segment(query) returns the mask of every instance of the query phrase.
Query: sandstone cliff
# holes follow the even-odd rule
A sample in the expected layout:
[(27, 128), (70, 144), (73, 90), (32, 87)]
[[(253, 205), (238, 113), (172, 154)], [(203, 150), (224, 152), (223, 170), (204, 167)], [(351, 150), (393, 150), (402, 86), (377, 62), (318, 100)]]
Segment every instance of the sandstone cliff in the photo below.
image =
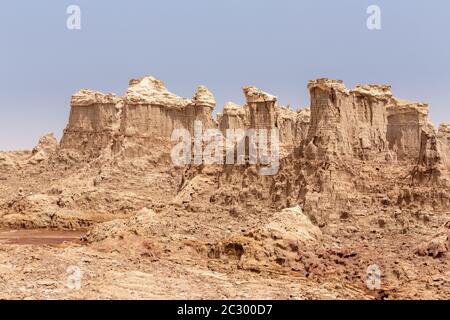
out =
[(218, 114), (217, 120), (218, 122), (219, 128), (225, 135), (226, 129), (233, 129), (246, 128), (249, 126), (248, 121), (248, 108), (240, 106), (232, 102), (227, 102), (223, 108), (222, 112)]
[(226, 103), (222, 112), (218, 114), (217, 122), (220, 130), (225, 133), (227, 129), (278, 129), (280, 142), (283, 149), (292, 150), (295, 146), (299, 146), (306, 137), (308, 131), (310, 116), (310, 112), (309, 108), (301, 109), (297, 111), (292, 110), (289, 106), (280, 106), (276, 104), (278, 98), (255, 87), (244, 87), (243, 89), (246, 100), (246, 105), (240, 106), (231, 102)]
[(386, 132), (387, 128), (387, 114), (386, 107), (392, 95), (388, 86), (376, 85), (359, 86), (352, 90), (348, 90), (340, 80), (320, 79), (309, 82), (308, 86), (311, 96), (311, 122), (306, 142), (306, 154), (311, 158), (330, 156), (346, 158), (370, 159), (383, 158), (387, 152)]
[(308, 85), (311, 97), (311, 107), (294, 111), (288, 106), (277, 106), (277, 97), (252, 86), (243, 87), (246, 102), (243, 107), (230, 102), (226, 104), (215, 120), (212, 115), (216, 103), (213, 95), (205, 86), (199, 86), (192, 99), (184, 98), (169, 92), (161, 80), (149, 76), (130, 81), (128, 90), (123, 97), (84, 89), (72, 96), (70, 119), (60, 144), (61, 150), (75, 150), (90, 158), (97, 157), (104, 152), (115, 154), (123, 152), (130, 156), (143, 156), (156, 141), (169, 140), (174, 129), (183, 128), (193, 133), (195, 120), (201, 121), (203, 128), (219, 128), (225, 135), (227, 129), (279, 129), (280, 139), (283, 155), (301, 145), (305, 156), (310, 159), (348, 159), (402, 161), (428, 166), (438, 162), (448, 168), (448, 126), (443, 126), (439, 131), (435, 130), (428, 117), (428, 104), (411, 102), (393, 97), (390, 86), (382, 85), (361, 85), (349, 91), (340, 80), (324, 79), (312, 80)]
[(169, 92), (165, 87), (163, 82), (152, 77), (145, 77), (141, 79), (130, 81), (130, 85), (124, 98), (125, 106), (123, 119), (121, 129), (121, 133), (127, 136), (158, 137), (170, 137), (174, 129), (181, 128), (187, 129), (193, 132), (193, 124), (196, 119), (202, 121), (204, 127), (212, 127), (211, 112), (215, 106), (215, 101), (214, 97), (205, 86), (200, 86), (192, 99), (186, 99)]
[(399, 160), (407, 160), (418, 161), (421, 147), (422, 133), (423, 132), (429, 135), (433, 135), (434, 128), (428, 117), (428, 104), (417, 103), (396, 99), (392, 99), (391, 104), (387, 106), (388, 114), (388, 120), (387, 139), (389, 143), (389, 148), (393, 150)]
[(88, 90), (81, 90), (72, 97), (70, 119), (61, 142), (61, 148), (76, 150), (92, 157), (98, 156), (106, 150), (113, 153), (117, 153), (126, 149), (134, 149), (128, 154), (140, 156), (146, 152), (145, 148), (151, 145), (151, 141), (160, 138), (169, 140), (174, 129), (183, 128), (193, 132), (193, 125), (195, 120), (202, 121), (204, 128), (213, 127), (214, 123), (211, 117), (212, 110), (215, 106), (215, 99), (211, 92), (204, 86), (199, 86), (192, 99), (182, 98), (168, 91), (162, 81), (149, 76), (130, 81), (127, 92), (122, 98), (112, 94), (105, 94)]
[(441, 127), (440, 133), (435, 129), (428, 116), (428, 105), (424, 103), (412, 102), (396, 98), (392, 94), (390, 86), (382, 85), (361, 85), (352, 90), (348, 90), (340, 80), (324, 79), (319, 79), (310, 82), (308, 86), (311, 96), (311, 117), (310, 128), (307, 136), (304, 140), (304, 154), (311, 159), (346, 159), (402, 161), (428, 166), (432, 166), (436, 162), (446, 162), (445, 149), (447, 144), (441, 136), (446, 136), (446, 126)]
[(243, 88), (247, 103), (242, 107), (230, 102), (225, 105), (222, 112), (218, 114), (217, 121), (211, 117), (216, 104), (213, 94), (204, 86), (199, 86), (192, 99), (184, 98), (169, 92), (162, 81), (149, 76), (139, 79), (130, 81), (126, 94), (122, 97), (112, 94), (106, 94), (84, 89), (73, 95), (71, 102), (71, 112), (69, 121), (60, 145), (63, 150), (75, 150), (91, 158), (96, 157), (105, 152), (116, 154), (123, 152), (130, 156), (141, 156), (147, 153), (154, 140), (169, 140), (174, 129), (187, 129), (193, 134), (195, 121), (201, 121), (203, 129), (218, 128), (225, 134), (227, 129), (267, 129), (278, 128), (280, 132), (280, 141), (286, 149), (299, 145), (306, 136), (308, 127), (308, 111), (304, 110), (297, 113), (286, 107), (280, 107), (276, 105), (277, 98), (255, 87), (249, 86)]
[(85, 153), (90, 156), (94, 157), (99, 155), (102, 149), (110, 147), (113, 135), (118, 132), (120, 125), (123, 103), (122, 99), (113, 94), (105, 94), (83, 89), (72, 96), (71, 103), (71, 109), (69, 121), (60, 144), (62, 149), (73, 149)]
[(447, 169), (450, 170), (450, 124), (441, 124), (438, 130), (437, 135), (437, 139), (439, 147), (438, 148), (440, 149), (442, 162)]

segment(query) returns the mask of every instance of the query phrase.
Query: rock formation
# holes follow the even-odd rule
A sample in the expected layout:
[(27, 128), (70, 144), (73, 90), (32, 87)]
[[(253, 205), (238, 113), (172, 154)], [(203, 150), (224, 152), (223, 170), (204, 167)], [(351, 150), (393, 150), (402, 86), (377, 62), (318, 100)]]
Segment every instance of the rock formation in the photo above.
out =
[(32, 155), (29, 161), (32, 164), (36, 164), (48, 159), (48, 158), (52, 156), (56, 150), (58, 145), (58, 140), (54, 137), (53, 133), (50, 133), (40, 138), (40, 139), (37, 146), (32, 150)]
[[(88, 229), (84, 245), (6, 250), (0, 252), (4, 265), (27, 265), (23, 273), (18, 272), (17, 283), (43, 273), (33, 272), (54, 263), (51, 275), (60, 285), (62, 261), (82, 261), (88, 275), (86, 287), (74, 293), (84, 297), (110, 297), (121, 287), (116, 296), (160, 297), (170, 287), (171, 297), (180, 296), (179, 281), (190, 281), (183, 290), (183, 296), (196, 287), (200, 298), (207, 289), (209, 295), (241, 298), (247, 282), (248, 298), (263, 298), (276, 292), (279, 297), (389, 298), (448, 297), (449, 243), (450, 169), (450, 124), (443, 124), (435, 130), (428, 117), (428, 105), (395, 98), (388, 85), (361, 85), (349, 91), (340, 80), (320, 79), (309, 82), (311, 106), (297, 110), (277, 104), (277, 97), (252, 86), (244, 87), (245, 105), (228, 102), (214, 120), (212, 115), (216, 104), (213, 94), (204, 86), (199, 86), (190, 100), (171, 93), (160, 80), (147, 76), (130, 82), (126, 93), (122, 96), (83, 89), (72, 96), (69, 122), (60, 143), (51, 135), (44, 136), (32, 151), (0, 152), (0, 228)], [(281, 145), (279, 170), (272, 175), (260, 175), (261, 165), (246, 161), (237, 165), (203, 163), (174, 165), (170, 156), (173, 144), (170, 137), (175, 129), (187, 129), (192, 135), (196, 121), (225, 134), (228, 129), (278, 129)], [(382, 290), (367, 290), (367, 268), (375, 263), (383, 270)], [(45, 284), (42, 288), (37, 285), (34, 290), (46, 298), (53, 297)], [(12, 290), (9, 294), (23, 298), (24, 290)], [(14, 273), (3, 272), (7, 284)], [(56, 294), (67, 298), (66, 290), (55, 290)], [(138, 281), (140, 290), (127, 280)], [(240, 281), (230, 282), (230, 273)], [(319, 283), (326, 293), (316, 290)], [(267, 291), (267, 282), (274, 285)]]
[(248, 128), (248, 111), (246, 107), (242, 107), (232, 102), (229, 102), (225, 104), (222, 112), (218, 114), (218, 118), (217, 120), (219, 125), (219, 129), (225, 134), (227, 129), (231, 129)]
[(14, 169), (16, 166), (15, 162), (14, 162), (8, 154), (9, 153), (4, 152), (0, 152), (0, 168), (4, 171)]
[(199, 120), (203, 122), (204, 127), (209, 127), (212, 125), (211, 118), (211, 114), (215, 105), (215, 101), (213, 96), (206, 87), (202, 86), (199, 87), (192, 100), (183, 98), (169, 92), (165, 87), (163, 82), (152, 77), (145, 77), (138, 80), (131, 80), (130, 85), (124, 98), (124, 114), (120, 132), (126, 136), (157, 137), (163, 137), (170, 138), (173, 130), (184, 128), (193, 131), (193, 124), (195, 120)]
[(289, 148), (300, 144), (301, 140), (306, 136), (308, 125), (308, 111), (295, 112), (286, 107), (280, 107), (276, 105), (277, 98), (255, 87), (249, 86), (243, 88), (247, 103), (242, 107), (230, 102), (225, 105), (222, 112), (218, 116), (217, 121), (211, 117), (216, 104), (213, 94), (204, 86), (199, 86), (192, 99), (180, 97), (168, 91), (163, 82), (149, 76), (140, 79), (130, 81), (126, 94), (122, 97), (112, 94), (105, 94), (84, 89), (73, 95), (71, 102), (71, 110), (69, 122), (61, 142), (61, 149), (75, 150), (84, 154), (91, 158), (97, 157), (106, 150), (115, 154), (133, 149), (128, 155), (141, 156), (146, 153), (153, 140), (158, 139), (169, 140), (174, 129), (188, 129), (193, 136), (195, 121), (201, 121), (203, 129), (218, 128), (225, 134), (227, 129), (267, 129), (278, 128), (280, 132), (280, 140), (284, 147)]
[(447, 170), (450, 170), (450, 124), (441, 124), (438, 129), (437, 135), (438, 149), (440, 152), (441, 161)]
[(397, 99), (392, 99), (391, 104), (387, 107), (388, 113), (388, 121), (387, 138), (389, 143), (389, 147), (396, 155), (398, 160), (406, 160), (418, 162), (421, 147), (422, 133), (426, 135), (433, 135), (434, 128), (428, 117), (428, 105), (421, 103), (415, 103)]
[(340, 80), (319, 79), (310, 82), (308, 86), (311, 96), (311, 122), (306, 142), (308, 152), (311, 157), (320, 157), (331, 156), (342, 158), (372, 159), (385, 157), (387, 150), (386, 132), (387, 128), (387, 112), (386, 107), (392, 95), (388, 86), (376, 85), (359, 86), (349, 91)]
[(257, 129), (270, 129), (275, 127), (276, 116), (275, 111), (275, 105), (278, 98), (265, 92), (257, 88), (252, 86), (248, 86), (243, 88), (246, 100), (246, 104), (248, 108), (249, 112), (249, 127)]
[(283, 149), (292, 150), (294, 146), (299, 146), (306, 137), (308, 130), (310, 113), (309, 108), (301, 109), (296, 112), (288, 106), (280, 106), (276, 104), (277, 98), (253, 86), (243, 87), (244, 94), (246, 99), (246, 103), (243, 107), (231, 102), (226, 103), (222, 112), (218, 114), (217, 122), (220, 130), (225, 134), (226, 129), (278, 129), (280, 142)]
[(144, 77), (137, 80), (131, 80), (125, 96), (119, 97), (113, 94), (104, 94), (87, 90), (81, 90), (72, 97), (70, 119), (61, 142), (61, 149), (70, 149), (87, 152), (91, 156), (97, 156), (105, 149), (110, 149), (113, 153), (117, 153), (130, 144), (139, 144), (143, 147), (148, 145), (148, 141), (157, 138), (170, 139), (173, 130), (182, 128), (193, 132), (193, 125), (196, 120), (202, 121), (204, 128), (213, 127), (214, 123), (211, 116), (215, 103), (214, 97), (206, 87), (200, 85), (192, 99), (186, 99), (178, 96), (168, 91), (163, 82), (152, 77)]
[(123, 105), (122, 99), (113, 94), (105, 94), (83, 89), (72, 96), (71, 103), (71, 110), (68, 124), (60, 144), (62, 149), (71, 149), (86, 153), (91, 157), (98, 156), (103, 148), (111, 147), (112, 137), (119, 131)]

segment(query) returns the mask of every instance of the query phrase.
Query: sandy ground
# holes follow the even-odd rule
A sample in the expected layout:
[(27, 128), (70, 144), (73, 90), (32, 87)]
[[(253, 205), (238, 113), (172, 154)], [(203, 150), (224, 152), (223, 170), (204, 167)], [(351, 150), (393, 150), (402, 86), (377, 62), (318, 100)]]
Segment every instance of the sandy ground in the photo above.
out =
[[(332, 283), (317, 284), (316, 282), (295, 274), (280, 274), (276, 272), (250, 273), (244, 270), (225, 270), (211, 262), (198, 263), (195, 259), (160, 259), (142, 258), (138, 260), (126, 259), (118, 252), (106, 252), (73, 242), (54, 245), (44, 244), (44, 242), (56, 242), (56, 233), (51, 240), (44, 231), (39, 245), (2, 245), (0, 249), (0, 281), (1, 291), (0, 298), (15, 299), (256, 299), (325, 299), (348, 298), (365, 298), (365, 294), (359, 289)], [(71, 280), (76, 274), (77, 268), (80, 272), (79, 289)], [(37, 237), (38, 232), (33, 232), (33, 237)], [(58, 233), (64, 237), (68, 235)]]

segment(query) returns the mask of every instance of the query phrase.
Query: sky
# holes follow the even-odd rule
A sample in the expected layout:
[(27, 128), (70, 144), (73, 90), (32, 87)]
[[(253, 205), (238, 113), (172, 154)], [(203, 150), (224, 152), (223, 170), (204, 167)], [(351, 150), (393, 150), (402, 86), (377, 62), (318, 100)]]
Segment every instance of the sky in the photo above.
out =
[[(123, 95), (130, 79), (151, 75), (164, 81), (171, 92), (190, 98), (199, 84), (206, 85), (216, 96), (218, 112), (227, 101), (243, 104), (242, 86), (253, 85), (279, 97), (279, 104), (290, 104), (293, 109), (309, 105), (308, 80), (324, 77), (344, 80), (349, 89), (360, 83), (384, 83), (392, 85), (393, 94), (400, 98), (431, 103), (430, 115), (434, 123), (450, 122), (450, 1), (372, 0), (301, 0), (166, 0), (162, 1), (116, 0), (48, 0), (32, 1), (1, 1), (0, 10), (0, 150), (31, 149), (42, 135), (52, 131), (59, 139), (68, 120), (71, 95), (83, 87)], [(66, 11), (69, 5), (78, 5), (81, 10), (81, 30), (69, 30), (65, 24), (69, 16)], [(366, 22), (369, 16), (366, 11), (370, 5), (377, 5), (381, 10), (381, 30), (368, 30)]]

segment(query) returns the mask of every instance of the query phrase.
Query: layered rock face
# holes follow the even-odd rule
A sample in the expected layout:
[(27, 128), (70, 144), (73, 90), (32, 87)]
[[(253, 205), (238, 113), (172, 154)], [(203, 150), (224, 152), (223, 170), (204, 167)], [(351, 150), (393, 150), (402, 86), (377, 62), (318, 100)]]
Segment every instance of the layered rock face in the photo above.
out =
[(73, 149), (88, 153), (92, 156), (98, 156), (101, 150), (105, 148), (110, 147), (113, 135), (119, 131), (122, 113), (124, 104), (122, 99), (113, 94), (105, 94), (88, 90), (81, 90), (73, 95), (71, 101), (71, 111), (68, 125), (65, 130), (60, 145), (62, 149)]
[(193, 132), (193, 125), (196, 120), (202, 121), (204, 127), (213, 127), (211, 115), (212, 111), (215, 106), (215, 100), (213, 96), (205, 86), (199, 86), (192, 100), (185, 99), (169, 92), (165, 87), (162, 81), (149, 77), (142, 78), (144, 79), (130, 81), (130, 85), (124, 98), (125, 104), (123, 119), (120, 132), (127, 136), (131, 136), (140, 135), (146, 137), (158, 136), (161, 137), (170, 137), (174, 129), (187, 129)]
[(441, 160), (445, 167), (449, 170), (450, 170), (450, 124), (446, 123), (448, 124), (441, 124), (438, 130), (437, 137), (438, 145), (439, 150), (440, 148), (441, 156)]
[(306, 152), (309, 157), (316, 157), (333, 156), (346, 158), (373, 159), (386, 156), (387, 148), (386, 134), (387, 126), (387, 115), (386, 106), (392, 95), (388, 86), (376, 85), (357, 86), (354, 90), (349, 91), (340, 80), (320, 79), (309, 82), (309, 87), (311, 98), (311, 121), (306, 142)]
[(404, 100), (392, 99), (391, 104), (387, 107), (388, 113), (388, 118), (387, 139), (389, 144), (389, 148), (396, 154), (398, 160), (410, 160), (417, 161), (420, 153), (422, 136), (422, 131), (427, 135), (433, 135), (434, 129), (428, 117), (428, 105), (426, 104), (409, 102)]
[(424, 103), (417, 103), (396, 99), (392, 99), (388, 108), (388, 123), (387, 138), (389, 143), (389, 147), (396, 156), (398, 160), (413, 162), (422, 167), (426, 170), (431, 169), (450, 170), (450, 164), (449, 154), (450, 150), (450, 129), (448, 124), (442, 124), (437, 131), (429, 119), (429, 106)]
[(257, 129), (270, 129), (275, 127), (276, 115), (275, 110), (275, 106), (277, 99), (277, 97), (264, 92), (253, 86), (243, 88), (249, 113), (249, 127)]
[(217, 117), (219, 129), (224, 133), (225, 133), (227, 129), (231, 129), (248, 128), (248, 108), (240, 106), (232, 102), (227, 102), (223, 108), (223, 112), (218, 114), (218, 119)]
[(114, 152), (118, 152), (128, 144), (139, 144), (144, 147), (149, 140), (157, 138), (170, 139), (173, 129), (186, 129), (193, 133), (194, 123), (197, 119), (202, 122), (204, 129), (215, 125), (211, 117), (212, 110), (215, 106), (215, 98), (205, 86), (198, 87), (193, 99), (186, 99), (178, 96), (168, 91), (163, 82), (152, 77), (145, 77), (137, 80), (131, 80), (125, 96), (121, 97), (111, 94), (104, 94), (88, 90), (81, 90), (72, 97), (70, 119), (61, 142), (61, 149), (74, 149), (88, 154), (92, 156), (98, 156), (102, 150), (108, 149)]
[(223, 109), (223, 112), (218, 114), (218, 125), (220, 130), (225, 133), (227, 129), (265, 129), (269, 130), (275, 128), (279, 129), (279, 137), (281, 145), (286, 149), (291, 149), (296, 146), (299, 146), (306, 137), (308, 131), (310, 116), (310, 112), (309, 108), (294, 111), (288, 106), (278, 106), (276, 103), (277, 97), (267, 93), (255, 87), (244, 87), (243, 89), (246, 100), (246, 105), (240, 106), (231, 102), (226, 103)]
[(305, 157), (312, 159), (346, 159), (404, 161), (429, 167), (438, 163), (448, 163), (446, 155), (448, 128), (445, 124), (440, 130), (436, 131), (428, 116), (429, 107), (426, 103), (411, 102), (393, 97), (390, 86), (382, 85), (361, 85), (352, 90), (348, 90), (341, 80), (319, 79), (310, 82), (308, 86), (311, 96), (311, 114), (310, 129), (303, 145)]
[(286, 147), (284, 148), (294, 147), (298, 146), (306, 139), (308, 131), (310, 119), (310, 108), (301, 109), (294, 111), (288, 106), (281, 106), (276, 108), (276, 126), (279, 130), (280, 138), (281, 143)]
[(450, 126), (447, 124), (442, 124), (437, 131), (432, 128), (431, 127), (429, 131), (423, 130), (421, 132), (420, 149), (419, 154), (419, 159), (418, 164), (428, 169), (439, 169), (450, 170)]
[(448, 167), (449, 125), (443, 125), (436, 131), (428, 119), (428, 106), (420, 103), (407, 103), (393, 97), (389, 86), (379, 85), (358, 86), (352, 90), (346, 89), (341, 80), (320, 79), (308, 83), (311, 94), (311, 112), (308, 133), (303, 143), (282, 162), (280, 173), (274, 177), (271, 192), (272, 203), (278, 203), (281, 209), (301, 202), (304, 210), (320, 223), (338, 220), (341, 213), (352, 211), (364, 210), (373, 205), (383, 207), (396, 204), (400, 207), (425, 208), (436, 211), (445, 210), (450, 200)]
[(278, 98), (251, 86), (243, 88), (247, 103), (242, 107), (230, 102), (225, 105), (223, 112), (218, 115), (217, 121), (212, 118), (212, 113), (216, 103), (213, 95), (205, 86), (199, 86), (192, 99), (187, 99), (169, 92), (162, 81), (149, 76), (136, 80), (131, 80), (126, 94), (122, 97), (112, 94), (106, 94), (84, 89), (73, 95), (71, 102), (71, 112), (69, 121), (60, 145), (63, 150), (76, 150), (91, 157), (97, 157), (103, 152), (117, 153), (125, 150), (129, 155), (140, 156), (146, 153), (145, 149), (151, 145), (153, 140), (158, 139), (169, 140), (174, 129), (187, 129), (193, 136), (195, 121), (201, 121), (204, 130), (210, 128), (218, 128), (225, 134), (227, 129), (266, 129), (279, 128), (281, 144), (289, 149), (300, 144), (306, 136), (309, 122), (309, 110), (295, 112), (288, 107), (280, 107), (275, 104)]
[(242, 88), (246, 99), (246, 104), (241, 107), (231, 102), (227, 103), (224, 107), (223, 111), (219, 116), (219, 127), (223, 132), (227, 129), (246, 129), (250, 128), (255, 129), (270, 129), (275, 127), (276, 121), (276, 113), (275, 108), (277, 97), (269, 94), (253, 86), (249, 86)]
[(91, 157), (97, 157), (105, 150), (114, 154), (126, 150), (135, 149), (127, 154), (135, 156), (144, 155), (156, 140), (169, 140), (174, 129), (187, 129), (193, 135), (195, 121), (201, 121), (203, 129), (218, 128), (225, 134), (227, 129), (279, 129), (280, 142), (284, 151), (291, 151), (294, 147), (302, 146), (303, 154), (309, 159), (345, 159), (407, 161), (426, 166), (432, 166), (439, 162), (448, 168), (449, 132), (448, 125), (435, 130), (428, 117), (428, 104), (411, 102), (394, 98), (388, 85), (361, 85), (349, 91), (341, 80), (321, 79), (310, 81), (308, 86), (311, 97), (311, 107), (294, 111), (288, 106), (277, 106), (277, 97), (252, 86), (242, 88), (246, 101), (244, 107), (228, 102), (215, 120), (211, 117), (216, 103), (213, 95), (205, 86), (199, 86), (192, 99), (187, 99), (169, 92), (162, 81), (149, 76), (130, 81), (126, 93), (123, 97), (83, 89), (72, 96), (69, 122), (60, 145), (63, 150), (75, 150)]

